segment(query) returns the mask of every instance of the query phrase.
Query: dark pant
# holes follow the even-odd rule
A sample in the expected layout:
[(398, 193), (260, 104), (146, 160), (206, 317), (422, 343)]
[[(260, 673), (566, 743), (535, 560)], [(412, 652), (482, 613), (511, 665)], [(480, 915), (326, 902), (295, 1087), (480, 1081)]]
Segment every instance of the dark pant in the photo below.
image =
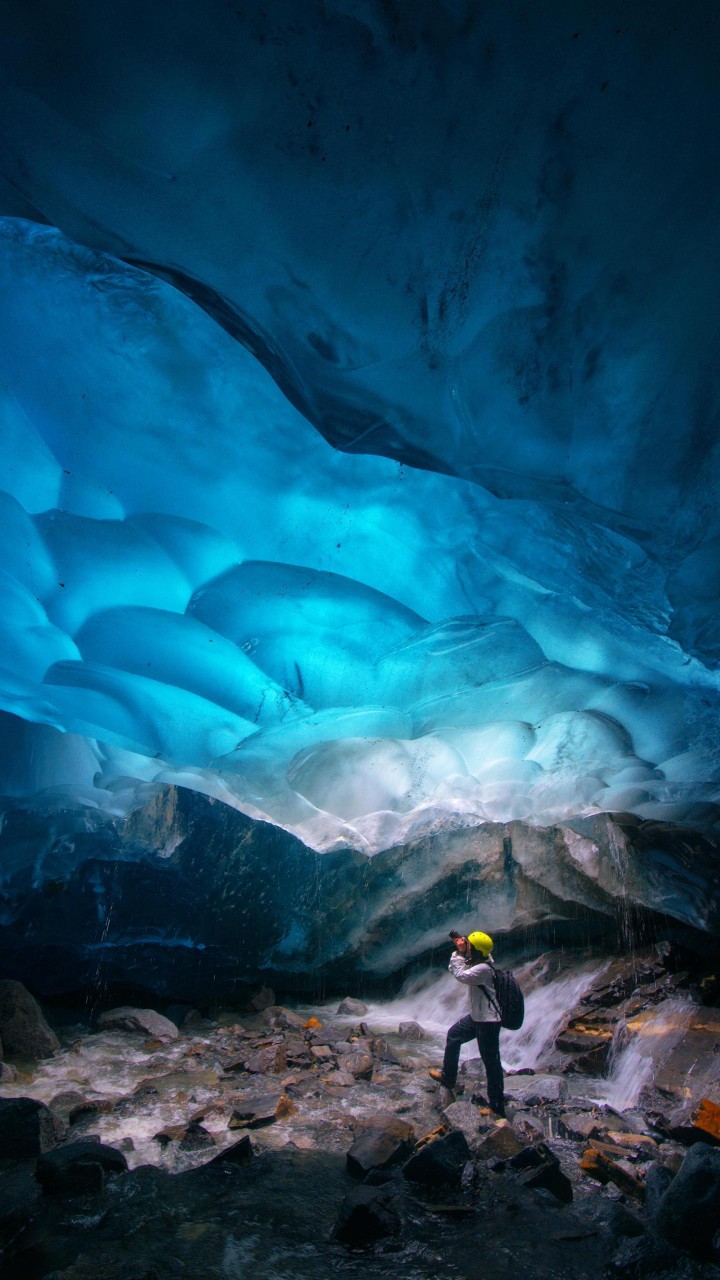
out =
[(488, 1098), (491, 1108), (498, 1114), (504, 1114), (504, 1082), (499, 1047), (500, 1024), (493, 1022), (475, 1022), (468, 1014), (453, 1025), (448, 1030), (443, 1065), (443, 1073), (444, 1083), (450, 1088), (454, 1087), (457, 1078), (460, 1049), (461, 1045), (475, 1039), (485, 1068), (487, 1083)]

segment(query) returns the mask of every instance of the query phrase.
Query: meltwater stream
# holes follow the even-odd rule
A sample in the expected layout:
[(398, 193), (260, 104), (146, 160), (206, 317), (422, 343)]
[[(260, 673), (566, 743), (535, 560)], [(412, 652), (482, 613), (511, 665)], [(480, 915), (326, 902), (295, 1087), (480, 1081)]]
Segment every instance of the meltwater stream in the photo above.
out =
[[(610, 962), (594, 960), (559, 976), (549, 977), (550, 965), (533, 962), (516, 970), (516, 975), (526, 995), (524, 1024), (520, 1031), (501, 1033), (501, 1056), (506, 1072), (514, 1072), (526, 1068), (537, 1070), (543, 1066), (553, 1047), (554, 1041), (569, 1014), (608, 968)], [(369, 1005), (364, 1020), (375, 1029), (390, 1032), (396, 1031), (400, 1022), (415, 1021), (422, 1026), (435, 1047), (441, 1048), (450, 1025), (465, 1014), (468, 1008), (468, 990), (453, 979), (450, 974), (434, 974), (411, 979), (396, 1000)], [(477, 1057), (477, 1046), (472, 1042), (461, 1049), (461, 1061)]]

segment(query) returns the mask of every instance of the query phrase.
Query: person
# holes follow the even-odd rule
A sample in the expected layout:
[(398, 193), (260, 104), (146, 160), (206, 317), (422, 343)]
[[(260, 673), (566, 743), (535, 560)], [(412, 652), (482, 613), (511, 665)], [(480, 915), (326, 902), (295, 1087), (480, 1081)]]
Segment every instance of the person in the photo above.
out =
[(453, 1024), (448, 1031), (442, 1069), (432, 1068), (429, 1075), (451, 1091), (456, 1083), (461, 1045), (475, 1038), (485, 1068), (488, 1098), (491, 1109), (499, 1116), (504, 1117), (504, 1081), (499, 1047), (500, 1013), (496, 999), (492, 969), (492, 938), (483, 932), (476, 931), (464, 936), (452, 931), (450, 935), (455, 943), (455, 950), (450, 958), (449, 970), (457, 980), (469, 988), (470, 1013)]

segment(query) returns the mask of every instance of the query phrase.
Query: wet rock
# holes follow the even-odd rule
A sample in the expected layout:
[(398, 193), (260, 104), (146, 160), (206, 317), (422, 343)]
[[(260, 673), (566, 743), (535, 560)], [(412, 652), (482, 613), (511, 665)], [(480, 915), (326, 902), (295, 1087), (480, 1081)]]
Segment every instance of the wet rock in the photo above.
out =
[(311, 1048), (311, 1058), (323, 1064), (325, 1064), (334, 1059), (335, 1055), (332, 1049), (327, 1045), (313, 1045)]
[(355, 1076), (348, 1072), (343, 1070), (339, 1070), (326, 1077), (323, 1077), (323, 1082), (333, 1087), (342, 1088), (348, 1088), (355, 1084)]
[(583, 1113), (571, 1113), (565, 1112), (558, 1117), (558, 1132), (561, 1137), (579, 1140), (586, 1140), (600, 1136), (604, 1128), (597, 1115)]
[(0, 1038), (5, 1056), (23, 1058), (40, 1059), (49, 1057), (60, 1048), (58, 1038), (48, 1025), (37, 1002), (21, 982), (10, 980), (0, 980)]
[(458, 1129), (463, 1133), (469, 1144), (477, 1143), (480, 1135), (482, 1122), (477, 1109), (472, 1103), (457, 1101), (444, 1108), (442, 1112), (444, 1119), (451, 1129)]
[(283, 1030), (294, 1031), (301, 1031), (304, 1027), (305, 1019), (294, 1011), (284, 1006), (270, 1005), (262, 1011), (263, 1022)]
[(264, 985), (256, 990), (250, 998), (250, 1006), (257, 1012), (261, 1012), (276, 1004), (276, 999), (274, 991), (268, 986)]
[(659, 1201), (656, 1216), (657, 1225), (663, 1236), (677, 1246), (699, 1256), (710, 1255), (713, 1238), (720, 1227), (720, 1151), (698, 1142), (689, 1151), (680, 1169)]
[(497, 1159), (504, 1161), (508, 1160), (522, 1151), (525, 1145), (515, 1132), (511, 1124), (506, 1120), (498, 1120), (476, 1147), (476, 1153), (479, 1158), (484, 1160)]
[(520, 1104), (524, 1106), (538, 1106), (561, 1102), (567, 1097), (568, 1091), (567, 1081), (559, 1077), (545, 1074), (537, 1074), (531, 1077), (506, 1076), (504, 1089), (506, 1101)]
[(624, 1148), (627, 1155), (634, 1159), (642, 1158), (647, 1159), (652, 1159), (658, 1151), (658, 1145), (655, 1139), (648, 1135), (609, 1129), (607, 1133), (607, 1139), (619, 1147)]
[(229, 1166), (244, 1165), (253, 1158), (253, 1151), (251, 1141), (248, 1135), (244, 1135), (241, 1139), (231, 1145), (212, 1158), (203, 1168), (204, 1170)]
[(614, 1238), (635, 1238), (641, 1236), (645, 1233), (645, 1227), (638, 1217), (634, 1214), (623, 1204), (598, 1197), (592, 1197), (581, 1203), (581, 1209), (584, 1219), (607, 1229)]
[(7, 1167), (0, 1168), (0, 1240), (13, 1236), (25, 1226), (36, 1210), (41, 1191), (29, 1167), (8, 1162)]
[(348, 1193), (343, 1200), (333, 1234), (334, 1240), (351, 1248), (364, 1248), (382, 1239), (398, 1235), (402, 1226), (395, 1204), (395, 1198), (389, 1188), (381, 1187), (361, 1186)]
[(520, 1113), (515, 1113), (512, 1117), (512, 1125), (516, 1133), (521, 1140), (526, 1143), (534, 1143), (544, 1138), (544, 1131), (540, 1122), (531, 1115)]
[(179, 1035), (177, 1026), (167, 1018), (151, 1009), (142, 1009), (128, 1006), (124, 1006), (103, 1012), (96, 1021), (98, 1031), (117, 1030), (146, 1034), (162, 1042), (167, 1042), (177, 1039)]
[(39, 1157), (35, 1175), (45, 1194), (77, 1194), (103, 1190), (105, 1175), (117, 1175), (127, 1171), (127, 1162), (122, 1152), (113, 1147), (90, 1141), (83, 1141), (63, 1145)]
[(6, 1084), (14, 1082), (17, 1078), (17, 1069), (11, 1064), (0, 1061), (0, 1083)]
[(211, 1133), (199, 1123), (195, 1123), (191, 1122), (187, 1127), (186, 1131), (179, 1144), (179, 1150), (186, 1152), (191, 1152), (214, 1146), (216, 1145), (215, 1139)]
[(625, 1280), (643, 1280), (647, 1277), (678, 1280), (683, 1280), (684, 1272), (682, 1255), (659, 1240), (647, 1237), (629, 1240), (618, 1249), (605, 1272), (611, 1280), (618, 1276)]
[(656, 1161), (648, 1166), (645, 1175), (645, 1201), (647, 1213), (650, 1218), (656, 1218), (661, 1199), (673, 1181), (674, 1173), (664, 1165)]
[(509, 1165), (519, 1174), (518, 1183), (525, 1188), (548, 1191), (562, 1203), (571, 1203), (573, 1198), (572, 1184), (561, 1168), (557, 1156), (544, 1144), (538, 1144), (533, 1147), (527, 1147), (509, 1159)]
[[(245, 1057), (243, 1063), (244, 1070), (254, 1074), (263, 1074), (267, 1073), (284, 1074), (287, 1070), (287, 1056), (284, 1043), (276, 1043), (259, 1050), (255, 1053)], [(226, 1064), (225, 1070), (229, 1069)]]
[(298, 1108), (289, 1096), (284, 1092), (278, 1100), (275, 1111), (276, 1119), (280, 1121), (291, 1117), (297, 1114)]
[(458, 1130), (454, 1130), (449, 1133), (430, 1137), (419, 1145), (403, 1167), (402, 1171), (405, 1178), (411, 1181), (429, 1185), (460, 1182), (465, 1164), (470, 1158), (471, 1153), (464, 1135)]
[(656, 1127), (671, 1138), (688, 1146), (700, 1141), (713, 1145), (720, 1145), (720, 1105), (706, 1098), (698, 1104), (690, 1105), (684, 1103), (673, 1110), (667, 1118), (660, 1115), (655, 1116)]
[(410, 1155), (415, 1138), (415, 1133), (411, 1125), (393, 1117), (375, 1117), (355, 1140), (347, 1153), (347, 1170), (354, 1177), (363, 1178), (374, 1169), (384, 1170), (401, 1163)]
[(114, 1101), (105, 1097), (96, 1099), (83, 1099), (71, 1106), (68, 1112), (68, 1121), (70, 1125), (75, 1125), (82, 1121), (88, 1120), (100, 1114), (110, 1114), (114, 1108)]
[(362, 1001), (358, 999), (350, 997), (345, 997), (340, 1003), (336, 1011), (338, 1015), (347, 1015), (355, 1017), (363, 1017), (368, 1011), (367, 1005)]
[(228, 1124), (229, 1129), (247, 1128), (252, 1129), (261, 1128), (275, 1123), (278, 1118), (277, 1114), (278, 1100), (272, 1096), (244, 1103), (237, 1102)]
[(375, 1059), (370, 1054), (363, 1052), (352, 1051), (342, 1056), (342, 1070), (350, 1074), (356, 1079), (371, 1079)]
[(640, 1201), (644, 1200), (644, 1182), (619, 1159), (615, 1159), (607, 1150), (600, 1149), (599, 1144), (593, 1142), (584, 1152), (580, 1161), (580, 1167), (583, 1172), (603, 1185), (611, 1182), (622, 1192), (633, 1196)]
[(399, 1023), (398, 1034), (406, 1040), (416, 1041), (420, 1041), (427, 1038), (427, 1034), (423, 1027), (417, 1021), (409, 1021)]
[(39, 1155), (54, 1148), (64, 1137), (65, 1127), (62, 1121), (44, 1104), (34, 1099), (22, 1098), (0, 1099), (0, 1157), (8, 1157), (17, 1159)]

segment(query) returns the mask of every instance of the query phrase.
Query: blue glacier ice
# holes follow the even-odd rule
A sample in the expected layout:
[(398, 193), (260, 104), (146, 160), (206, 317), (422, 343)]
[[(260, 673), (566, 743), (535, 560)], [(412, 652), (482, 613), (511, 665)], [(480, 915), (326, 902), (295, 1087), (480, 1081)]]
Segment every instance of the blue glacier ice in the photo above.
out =
[(407, 8), (371, 1), (235, 6), (212, 0), (42, 3), (7, 2), (0, 103), (0, 408), (3, 438), (0, 703), (7, 760), (0, 789), (14, 804), (82, 805), (122, 816), (168, 782), (193, 788), (288, 829), (314, 848), (376, 852), (430, 832), (517, 821), (541, 828), (610, 814), (712, 831), (720, 809), (720, 540), (718, 402), (718, 29), (701, 0), (642, 8), (612, 0), (580, 11), (566, 0), (539, 6), (422, 0)]

